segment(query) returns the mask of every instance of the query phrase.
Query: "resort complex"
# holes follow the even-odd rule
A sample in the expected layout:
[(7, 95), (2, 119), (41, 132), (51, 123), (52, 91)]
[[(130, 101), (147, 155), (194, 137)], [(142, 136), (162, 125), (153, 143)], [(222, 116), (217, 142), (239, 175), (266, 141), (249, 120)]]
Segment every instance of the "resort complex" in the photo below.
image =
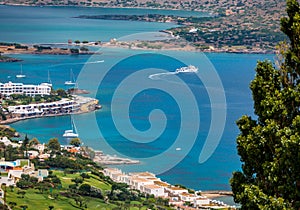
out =
[(20, 83), (15, 83), (9, 82), (7, 83), (0, 83), (0, 94), (7, 96), (14, 94), (18, 94), (30, 96), (43, 95), (50, 95), (51, 91), (51, 84), (45, 83), (43, 83), (39, 85), (26, 84)]
[[(143, 172), (129, 173), (127, 174), (116, 168), (105, 168), (103, 171), (104, 175), (108, 176), (114, 181), (120, 183), (125, 183), (132, 189), (138, 190), (142, 192), (147, 194), (154, 195), (154, 197), (161, 197), (169, 200), (169, 205), (177, 206), (180, 209), (187, 209), (186, 205), (188, 204), (188, 209), (213, 209), (226, 208), (230, 207), (222, 202), (211, 199), (201, 195), (201, 191), (192, 191), (188, 189), (181, 187), (175, 186), (163, 181), (152, 173), (148, 172)], [(233, 209), (236, 207), (232, 206), (231, 208)]]

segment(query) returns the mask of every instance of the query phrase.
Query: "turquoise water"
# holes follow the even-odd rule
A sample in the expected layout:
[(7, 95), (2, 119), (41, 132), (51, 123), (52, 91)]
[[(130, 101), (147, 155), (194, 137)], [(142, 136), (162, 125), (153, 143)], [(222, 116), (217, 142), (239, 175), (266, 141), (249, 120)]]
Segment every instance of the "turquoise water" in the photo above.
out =
[[(20, 63), (0, 63), (0, 82), (11, 81), (15, 82), (34, 83), (46, 82), (49, 71), (54, 88), (65, 88), (64, 81), (69, 80), (69, 73), (71, 68), (78, 79), (79, 87), (90, 91), (89, 96), (94, 96), (99, 99), (103, 109), (96, 112), (74, 116), (74, 120), (80, 136), (84, 144), (111, 154), (121, 155), (141, 160), (143, 164), (130, 166), (119, 166), (126, 171), (164, 171), (158, 176), (173, 184), (179, 183), (195, 189), (210, 190), (230, 190), (229, 179), (233, 171), (240, 168), (239, 158), (236, 153), (236, 146), (235, 139), (238, 133), (235, 121), (244, 114), (252, 114), (253, 110), (249, 83), (254, 76), (254, 70), (257, 60), (269, 59), (273, 60), (274, 55), (253, 55), (217, 53), (204, 54), (193, 52), (137, 51), (125, 49), (99, 49), (102, 53), (91, 58), (85, 55), (75, 56), (33, 55), (13, 55), (22, 59), (23, 73), (28, 76), (22, 80), (14, 78), (20, 71)], [(116, 13), (148, 13), (150, 10), (53, 7), (20, 7), (0, 6), (0, 25), (2, 30), (0, 34), (0, 41), (8, 41), (32, 43), (37, 42), (64, 42), (68, 39), (93, 40), (108, 40), (112, 37), (119, 37), (138, 32), (154, 32), (174, 26), (170, 24), (115, 21), (85, 20), (71, 19), (72, 16), (83, 14)], [(218, 146), (209, 159), (203, 163), (199, 163), (199, 156), (207, 138), (211, 127), (218, 127), (218, 121), (212, 121), (212, 115), (214, 108), (222, 110), (224, 106), (223, 102), (212, 103), (210, 94), (217, 95), (223, 90), (213, 84), (219, 79), (213, 74), (209, 74), (209, 59), (220, 78), (225, 91), (227, 110), (225, 127)], [(37, 137), (41, 142), (46, 142), (53, 137), (57, 137), (61, 143), (68, 143), (62, 137), (63, 131), (70, 128), (70, 116), (26, 120), (11, 125), (24, 134)], [(189, 64), (196, 65), (199, 69), (200, 78), (191, 73), (174, 75), (169, 73), (182, 66)], [(170, 150), (183, 127), (185, 126), (181, 150)], [(124, 111), (129, 114), (129, 122), (126, 116), (121, 115), (115, 120), (111, 115), (120, 111)], [(147, 76), (160, 73), (156, 80), (151, 80)], [(132, 124), (135, 129), (139, 131), (127, 129), (128, 124)], [(194, 142), (190, 135), (195, 133), (196, 127), (196, 137)], [(163, 158), (155, 159), (159, 154), (164, 154)], [(158, 109), (162, 110), (164, 115), (160, 112), (150, 112)], [(138, 91), (132, 95), (134, 87)], [(140, 140), (145, 142), (137, 142), (132, 139)], [(180, 162), (173, 166), (175, 160)], [(186, 112), (181, 114), (185, 106)], [(154, 10), (161, 13), (165, 12), (160, 10)], [(131, 75), (134, 80), (130, 82)], [(154, 131), (147, 133), (149, 129)], [(197, 116), (200, 120), (198, 125)], [(191, 13), (182, 12), (187, 15)], [(122, 86), (125, 81), (126, 85)]]
[(0, 41), (28, 43), (67, 43), (68, 39), (76, 40), (103, 41), (108, 41), (112, 38), (116, 38), (136, 33), (147, 32), (152, 32), (174, 27), (177, 25), (170, 23), (157, 23), (129, 21), (125, 23), (124, 21), (96, 20), (91, 20), (72, 18), (81, 15), (90, 15), (113, 14), (151, 14), (155, 13), (164, 14), (169, 14), (185, 16), (207, 16), (207, 14), (198, 12), (176, 11), (160, 10), (138, 9), (98, 8), (68, 7), (36, 7), (8, 6), (0, 5), (0, 24), (1, 26)]
[[(215, 67), (221, 79), (225, 90), (227, 105), (227, 115), (225, 129), (219, 145), (209, 160), (202, 164), (198, 163), (199, 154), (207, 136), (211, 119), (211, 111), (209, 98), (201, 83), (192, 75), (179, 75), (194, 90), (199, 106), (201, 124), (197, 139), (191, 150), (183, 160), (173, 168), (160, 175), (161, 178), (172, 183), (180, 183), (192, 188), (206, 190), (214, 190), (219, 189), (230, 190), (228, 181), (233, 171), (240, 168), (239, 158), (236, 153), (235, 139), (238, 133), (235, 121), (244, 114), (252, 114), (251, 94), (248, 87), (249, 81), (253, 78), (255, 65), (258, 59), (273, 59), (273, 55), (212, 54), (206, 54)], [(165, 151), (174, 142), (180, 128), (180, 118), (176, 104), (171, 97), (156, 90), (151, 90), (137, 94), (131, 105), (130, 114), (132, 124), (139, 130), (149, 129), (149, 111), (156, 108), (160, 108), (166, 113), (169, 125), (166, 132), (153, 142), (146, 144), (140, 144), (132, 142), (120, 134), (111, 120), (111, 100), (121, 77), (122, 78), (139, 70), (132, 68), (146, 62), (152, 63), (154, 58), (157, 63), (165, 63), (164, 59), (155, 57), (156, 55), (149, 54), (149, 59), (137, 60), (128, 67), (126, 63), (111, 72), (99, 87), (87, 78), (88, 84), (80, 84), (86, 89), (95, 94), (103, 106), (102, 110), (96, 112), (74, 116), (76, 126), (85, 145), (113, 154), (122, 154), (134, 158), (142, 160), (142, 165), (120, 167), (126, 171), (139, 171), (144, 170), (153, 171), (156, 164), (161, 166), (169, 163), (175, 153), (168, 153), (170, 159), (163, 159), (159, 162), (151, 162), (152, 157)], [(64, 88), (63, 82), (68, 79), (69, 69), (72, 68), (75, 75), (79, 75), (83, 68), (83, 62), (89, 57), (85, 56), (53, 56), (17, 55), (18, 58), (24, 59), (23, 70), (28, 77), (22, 81), (27, 83), (45, 81), (48, 68), (55, 88)], [(62, 144), (67, 142), (62, 138), (63, 131), (70, 128), (70, 116), (65, 116), (30, 120), (14, 123), (13, 127), (22, 132), (36, 137), (42, 142), (46, 142), (53, 137), (58, 137)], [(95, 71), (88, 77), (93, 78), (96, 72), (104, 69), (104, 63), (109, 63), (109, 57), (112, 61), (119, 56), (126, 56), (133, 52), (129, 50), (110, 49), (105, 51), (104, 55), (99, 55), (95, 60), (105, 60), (105, 62), (92, 67)], [(19, 70), (19, 63), (0, 64), (1, 74), (2, 79), (7, 81), (6, 75), (15, 75)], [(190, 52), (176, 52), (188, 58), (187, 62), (192, 63), (198, 61), (198, 54)], [(126, 90), (120, 94), (125, 98), (129, 96)], [(172, 82), (172, 78), (164, 78), (165, 83)], [(137, 80), (136, 85), (144, 86)], [(14, 81), (20, 81), (11, 76)], [(118, 153), (111, 151), (112, 147)], [(97, 124), (93, 124), (96, 118)], [(121, 98), (120, 104), (124, 103)]]

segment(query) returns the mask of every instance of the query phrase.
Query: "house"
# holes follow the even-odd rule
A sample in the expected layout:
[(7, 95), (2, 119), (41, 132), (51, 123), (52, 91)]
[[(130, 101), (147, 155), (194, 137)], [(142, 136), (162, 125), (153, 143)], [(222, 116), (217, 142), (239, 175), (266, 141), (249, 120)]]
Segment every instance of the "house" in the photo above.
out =
[(8, 178), (13, 180), (15, 184), (17, 182), (21, 179), (21, 175), (24, 173), (22, 169), (17, 169), (19, 170), (9, 170), (8, 177)]
[(41, 153), (44, 152), (45, 148), (45, 143), (41, 144), (34, 145), (31, 147), (37, 150)]
[(21, 165), (21, 161), (20, 160), (12, 161), (5, 161), (3, 158), (0, 162), (0, 168), (2, 171), (6, 171), (10, 169), (13, 169)]
[(156, 178), (155, 174), (148, 172), (137, 172), (135, 173), (129, 173), (129, 176), (142, 178), (146, 179), (151, 178)]
[(167, 187), (166, 190), (170, 193), (174, 195), (178, 195), (184, 193), (188, 193), (188, 191), (189, 190), (185, 189), (179, 187), (171, 186), (172, 187)]
[(196, 199), (197, 199), (198, 196), (194, 194), (184, 192), (184, 193), (179, 194), (180, 199), (185, 202), (192, 202)]
[(120, 169), (114, 168), (105, 168), (103, 171), (104, 175), (109, 177), (112, 178), (112, 175), (115, 174), (122, 174), (122, 171)]
[(152, 185), (154, 184), (153, 181), (143, 178), (133, 177), (131, 177), (130, 180), (129, 184), (132, 189), (141, 190), (142, 192), (142, 186), (148, 185)]
[(44, 178), (49, 176), (49, 174), (48, 170), (44, 169), (38, 169), (38, 170), (33, 172), (30, 176), (34, 176), (34, 177), (38, 178), (39, 183), (41, 180), (42, 182)]
[(1, 142), (6, 146), (11, 145), (13, 148), (20, 147), (20, 145), (16, 143), (11, 142), (5, 135), (4, 137), (0, 137), (0, 142)]
[(49, 154), (42, 154), (38, 156), (39, 160), (40, 161), (44, 161), (44, 160), (49, 158), (51, 155)]
[(153, 185), (147, 185), (141, 186), (141, 189), (140, 190), (145, 193), (152, 195), (154, 195), (156, 197), (165, 197), (166, 195), (166, 194), (163, 187), (152, 184)]
[(197, 197), (197, 198), (193, 200), (194, 207), (196, 207), (208, 205), (210, 204), (210, 199), (207, 198), (202, 196), (201, 196)]
[(31, 151), (24, 151), (24, 155), (25, 157), (27, 152), (27, 157), (29, 157), (29, 159), (33, 159), (37, 157), (38, 157), (39, 153), (40, 152), (33, 150), (29, 150)]
[(15, 186), (14, 180), (10, 178), (6, 177), (1, 177), (0, 180), (0, 187), (3, 183), (4, 184), (7, 186), (12, 186), (10, 185)]

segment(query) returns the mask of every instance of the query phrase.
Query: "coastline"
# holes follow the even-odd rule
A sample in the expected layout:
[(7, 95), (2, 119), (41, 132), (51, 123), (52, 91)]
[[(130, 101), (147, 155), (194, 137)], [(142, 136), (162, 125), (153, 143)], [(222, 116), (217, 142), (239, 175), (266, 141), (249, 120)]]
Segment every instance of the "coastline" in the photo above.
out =
[[(65, 43), (65, 46), (80, 47), (86, 47), (90, 46), (102, 48), (116, 48), (136, 50), (167, 51), (165, 50), (172, 51), (201, 52), (204, 53), (222, 53), (245, 54), (274, 54), (277, 52), (274, 50), (266, 50), (258, 48), (256, 49), (246, 49), (242, 47), (220, 48), (209, 47), (208, 49), (200, 49), (195, 46), (191, 43), (185, 41), (179, 38), (172, 37), (166, 40), (150, 41), (137, 41), (139, 40), (132, 41), (117, 41), (115, 38), (108, 42), (104, 42), (99, 45), (92, 41), (86, 44), (71, 44)], [(20, 54), (45, 55), (88, 55), (101, 54), (101, 52), (96, 51), (80, 52), (75, 54), (66, 49), (55, 48), (48, 50), (37, 51), (32, 48), (27, 49), (29, 50), (21, 49), (15, 49), (7, 50), (7, 46), (0, 46), (0, 50), (1, 48), (4, 56), (8, 59), (0, 61), (1, 62), (13, 62), (11, 61), (18, 62), (23, 60), (14, 58), (13, 55)], [(166, 31), (161, 31), (159, 32), (170, 34)], [(31, 46), (28, 44), (22, 44), (22, 46)], [(54, 45), (56, 43), (50, 43)], [(44, 43), (40, 45), (45, 45)], [(3, 49), (6, 47), (6, 50)]]

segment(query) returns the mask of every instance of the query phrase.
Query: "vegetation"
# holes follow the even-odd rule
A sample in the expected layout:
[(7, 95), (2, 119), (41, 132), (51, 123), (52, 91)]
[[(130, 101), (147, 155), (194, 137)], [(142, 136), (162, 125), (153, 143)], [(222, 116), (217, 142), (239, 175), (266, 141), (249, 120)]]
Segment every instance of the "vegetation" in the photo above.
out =
[(276, 69), (269, 61), (258, 62), (256, 69), (256, 74), (255, 79), (251, 82), (250, 87), (252, 91), (254, 103), (254, 109), (257, 119), (253, 119), (249, 116), (244, 116), (236, 122), (241, 132), (237, 139), (237, 143), (238, 153), (241, 157), (242, 164), (242, 172), (235, 172), (231, 180), (231, 184), (235, 201), (242, 204), (242, 209), (300, 209), (300, 168), (299, 164), (300, 144), (300, 136), (299, 132), (300, 122), (300, 58), (300, 50), (299, 46), (300, 34), (300, 8), (299, 3), (295, 0), (287, 0), (287, 12), (288, 16), (281, 19), (281, 29), (289, 38), (289, 43), (282, 43), (280, 47), (281, 54), (279, 56), (279, 69)]
[(3, 97), (2, 104), (3, 107), (18, 105), (26, 105), (32, 103), (36, 103), (53, 102), (61, 100), (62, 98), (66, 98), (71, 96), (63, 89), (59, 89), (57, 90), (52, 90), (50, 94), (51, 95), (45, 95), (41, 96), (41, 95), (32, 96), (28, 96), (24, 94), (13, 94), (8, 97)]
[[(61, 150), (59, 142), (55, 139), (50, 139), (47, 145), (47, 149), (51, 155), (49, 159), (40, 162), (38, 158), (31, 160), (37, 169), (52, 169), (49, 173), (49, 175), (39, 182), (37, 178), (23, 174), (15, 187), (7, 187), (2, 184), (2, 188), (6, 193), (6, 203), (12, 210), (27, 209), (97, 209), (101, 208), (108, 209), (140, 209), (144, 210), (149, 209), (172, 209), (168, 205), (168, 201), (160, 198), (155, 198), (149, 195), (145, 195), (136, 190), (131, 190), (126, 184), (113, 182), (109, 177), (104, 176), (101, 171), (102, 167), (93, 162), (92, 160), (79, 154), (71, 153), (65, 150)], [(17, 149), (9, 150), (9, 146), (3, 149), (15, 154), (11, 160), (23, 157), (24, 151), (30, 149), (30, 147), (38, 142), (37, 138), (30, 140), (25, 138), (22, 145), (19, 150)], [(3, 157), (4, 153), (0, 153), (0, 157)], [(0, 208), (5, 210), (4, 206)]]
[(79, 54), (79, 49), (73, 48), (71, 48), (70, 51), (72, 54)]
[(75, 145), (73, 146), (79, 147), (81, 144), (81, 140), (78, 138), (73, 138), (72, 140), (71, 138), (70, 145)]

